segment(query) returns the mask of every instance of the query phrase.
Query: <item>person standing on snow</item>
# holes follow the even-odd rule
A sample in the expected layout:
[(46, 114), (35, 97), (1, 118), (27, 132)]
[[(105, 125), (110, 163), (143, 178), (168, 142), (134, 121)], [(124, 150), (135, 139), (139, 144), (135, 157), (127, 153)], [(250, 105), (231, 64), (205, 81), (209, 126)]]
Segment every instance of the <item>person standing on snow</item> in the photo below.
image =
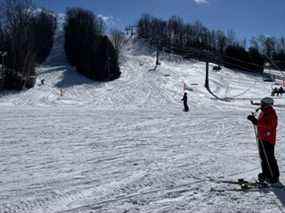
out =
[(180, 100), (183, 101), (184, 107), (184, 111), (187, 112), (189, 111), (189, 107), (187, 103), (187, 98), (188, 100), (187, 96), (187, 92), (184, 92), (183, 98)]
[(261, 112), (257, 120), (254, 115), (250, 115), (246, 118), (249, 120), (257, 127), (257, 134), (259, 153), (260, 154), (262, 171), (258, 176), (259, 181), (267, 181), (271, 183), (278, 183), (280, 174), (278, 166), (277, 161), (274, 154), (274, 150), (276, 142), (276, 130), (278, 122), (278, 118), (276, 113), (273, 107), (273, 99), (269, 97), (261, 99)]

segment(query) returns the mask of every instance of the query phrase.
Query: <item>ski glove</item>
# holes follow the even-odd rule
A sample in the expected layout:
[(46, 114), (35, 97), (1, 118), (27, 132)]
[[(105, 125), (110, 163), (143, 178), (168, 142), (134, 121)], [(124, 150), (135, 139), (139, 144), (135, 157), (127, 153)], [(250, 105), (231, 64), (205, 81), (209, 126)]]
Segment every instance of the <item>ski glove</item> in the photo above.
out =
[(247, 119), (251, 121), (254, 125), (257, 125), (257, 121), (258, 122), (254, 115), (248, 115)]

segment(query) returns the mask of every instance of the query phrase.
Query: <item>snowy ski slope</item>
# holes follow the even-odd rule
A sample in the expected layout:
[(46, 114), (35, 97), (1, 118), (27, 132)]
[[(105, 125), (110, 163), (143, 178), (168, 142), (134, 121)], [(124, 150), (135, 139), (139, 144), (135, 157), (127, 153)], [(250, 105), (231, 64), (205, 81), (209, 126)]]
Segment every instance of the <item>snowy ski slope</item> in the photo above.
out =
[[(204, 87), (205, 75), (205, 64), (197, 61), (167, 60), (168, 56), (164, 56), (161, 64), (156, 71), (151, 71), (155, 62), (155, 55), (136, 45), (130, 43), (123, 52), (122, 75), (120, 79), (106, 83), (93, 82), (82, 76), (66, 65), (61, 47), (56, 47), (46, 65), (38, 68), (39, 75), (36, 87), (20, 93), (2, 93), (0, 100), (0, 130), (1, 134), (0, 149), (0, 213), (92, 213), (111, 212), (115, 213), (138, 212), (278, 212), (285, 212), (285, 191), (274, 189), (258, 190), (247, 192), (229, 191), (237, 186), (218, 183), (219, 180), (233, 180), (240, 178), (254, 180), (260, 169), (253, 129), (245, 117), (256, 108), (249, 103), (250, 99), (257, 101), (262, 97), (270, 95), (271, 83), (263, 82), (261, 77), (233, 71), (225, 68), (220, 72), (210, 71), (210, 86), (213, 92), (220, 97), (234, 98), (228, 102), (220, 101), (213, 98)], [(284, 130), (285, 108), (277, 107), (279, 117), (277, 155), (281, 173), (281, 180), (285, 185)], [(183, 81), (192, 90), (188, 92), (190, 113), (183, 113), (182, 97)], [(283, 97), (274, 100), (281, 106), (284, 102)], [(41, 79), (45, 79), (45, 85), (40, 85)]]

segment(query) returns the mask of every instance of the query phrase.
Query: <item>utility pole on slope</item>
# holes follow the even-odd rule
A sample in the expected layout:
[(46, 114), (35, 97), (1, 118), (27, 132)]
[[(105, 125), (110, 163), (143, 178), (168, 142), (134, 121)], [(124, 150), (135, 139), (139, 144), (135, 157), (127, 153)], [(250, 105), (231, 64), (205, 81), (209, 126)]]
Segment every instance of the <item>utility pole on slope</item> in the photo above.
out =
[(157, 39), (157, 44), (156, 57), (156, 66), (155, 64), (156, 68), (159, 64), (160, 65), (159, 59), (160, 47), (160, 41), (161, 40)]
[(208, 90), (209, 88), (209, 63), (207, 59), (206, 64), (206, 71), (205, 86)]

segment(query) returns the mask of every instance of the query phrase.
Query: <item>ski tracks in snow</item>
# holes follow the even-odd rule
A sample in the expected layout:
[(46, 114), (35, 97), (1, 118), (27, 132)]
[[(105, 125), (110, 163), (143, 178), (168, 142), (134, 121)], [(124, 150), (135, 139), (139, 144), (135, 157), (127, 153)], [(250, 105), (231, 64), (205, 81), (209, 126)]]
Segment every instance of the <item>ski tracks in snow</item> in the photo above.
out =
[[(122, 65), (122, 75), (120, 79), (107, 83), (92, 82), (66, 66), (41, 68), (40, 77), (46, 79), (46, 84), (18, 94), (1, 97), (0, 126), (1, 137), (0, 146), (1, 153), (0, 158), (0, 213), (43, 213), (66, 212), (70, 213), (129, 212), (219, 212), (245, 212), (251, 209), (274, 211), (276, 207), (271, 193), (264, 195), (261, 199), (259, 191), (248, 197), (234, 194), (209, 193), (211, 186), (217, 186), (211, 179), (226, 179), (230, 173), (232, 178), (244, 178), (255, 176), (258, 172), (256, 145), (252, 130), (245, 119), (250, 108), (247, 99), (239, 103), (226, 103), (211, 99), (204, 86), (204, 63), (175, 63), (163, 61), (156, 71), (148, 72), (154, 62), (154, 58), (150, 56), (126, 54), (127, 62)], [(222, 82), (225, 77), (223, 71), (216, 76), (211, 73), (211, 80), (218, 95), (232, 95), (234, 89), (238, 94), (256, 78), (225, 71), (231, 75), (231, 82)], [(189, 93), (190, 113), (183, 113), (181, 99), (183, 82), (195, 85)], [(251, 97), (255, 95), (262, 96), (269, 92), (264, 90), (264, 84), (256, 83), (247, 96)], [(278, 136), (283, 139), (284, 135), (281, 130)], [(63, 97), (60, 96), (60, 89), (63, 89)], [(281, 115), (280, 127), (284, 119)], [(282, 143), (279, 150), (284, 150)]]
[[(238, 137), (244, 137), (232, 131), (236, 124), (234, 117), (243, 115), (230, 112), (223, 118), (216, 113), (208, 114), (198, 114), (173, 111), (143, 110), (116, 110), (112, 111), (96, 110), (82, 107), (77, 109), (70, 107), (61, 108), (57, 107), (44, 109), (14, 107), (1, 111), (0, 131), (4, 132), (0, 146), (2, 153), (0, 160), (3, 169), (0, 176), (1, 193), (0, 212), (62, 212), (102, 211), (106, 209), (136, 208), (149, 213), (153, 209), (163, 209), (170, 212), (180, 208), (195, 209), (195, 205), (201, 205), (201, 201), (208, 199), (209, 186), (205, 183), (209, 174), (214, 177), (220, 177), (238, 170), (242, 173), (245, 167), (249, 167), (253, 163), (245, 163), (239, 153), (235, 153), (235, 149), (242, 149), (241, 145), (235, 146)], [(245, 150), (245, 154), (255, 154), (255, 144), (252, 148)], [(227, 164), (236, 165), (243, 161), (242, 166), (228, 167)]]

